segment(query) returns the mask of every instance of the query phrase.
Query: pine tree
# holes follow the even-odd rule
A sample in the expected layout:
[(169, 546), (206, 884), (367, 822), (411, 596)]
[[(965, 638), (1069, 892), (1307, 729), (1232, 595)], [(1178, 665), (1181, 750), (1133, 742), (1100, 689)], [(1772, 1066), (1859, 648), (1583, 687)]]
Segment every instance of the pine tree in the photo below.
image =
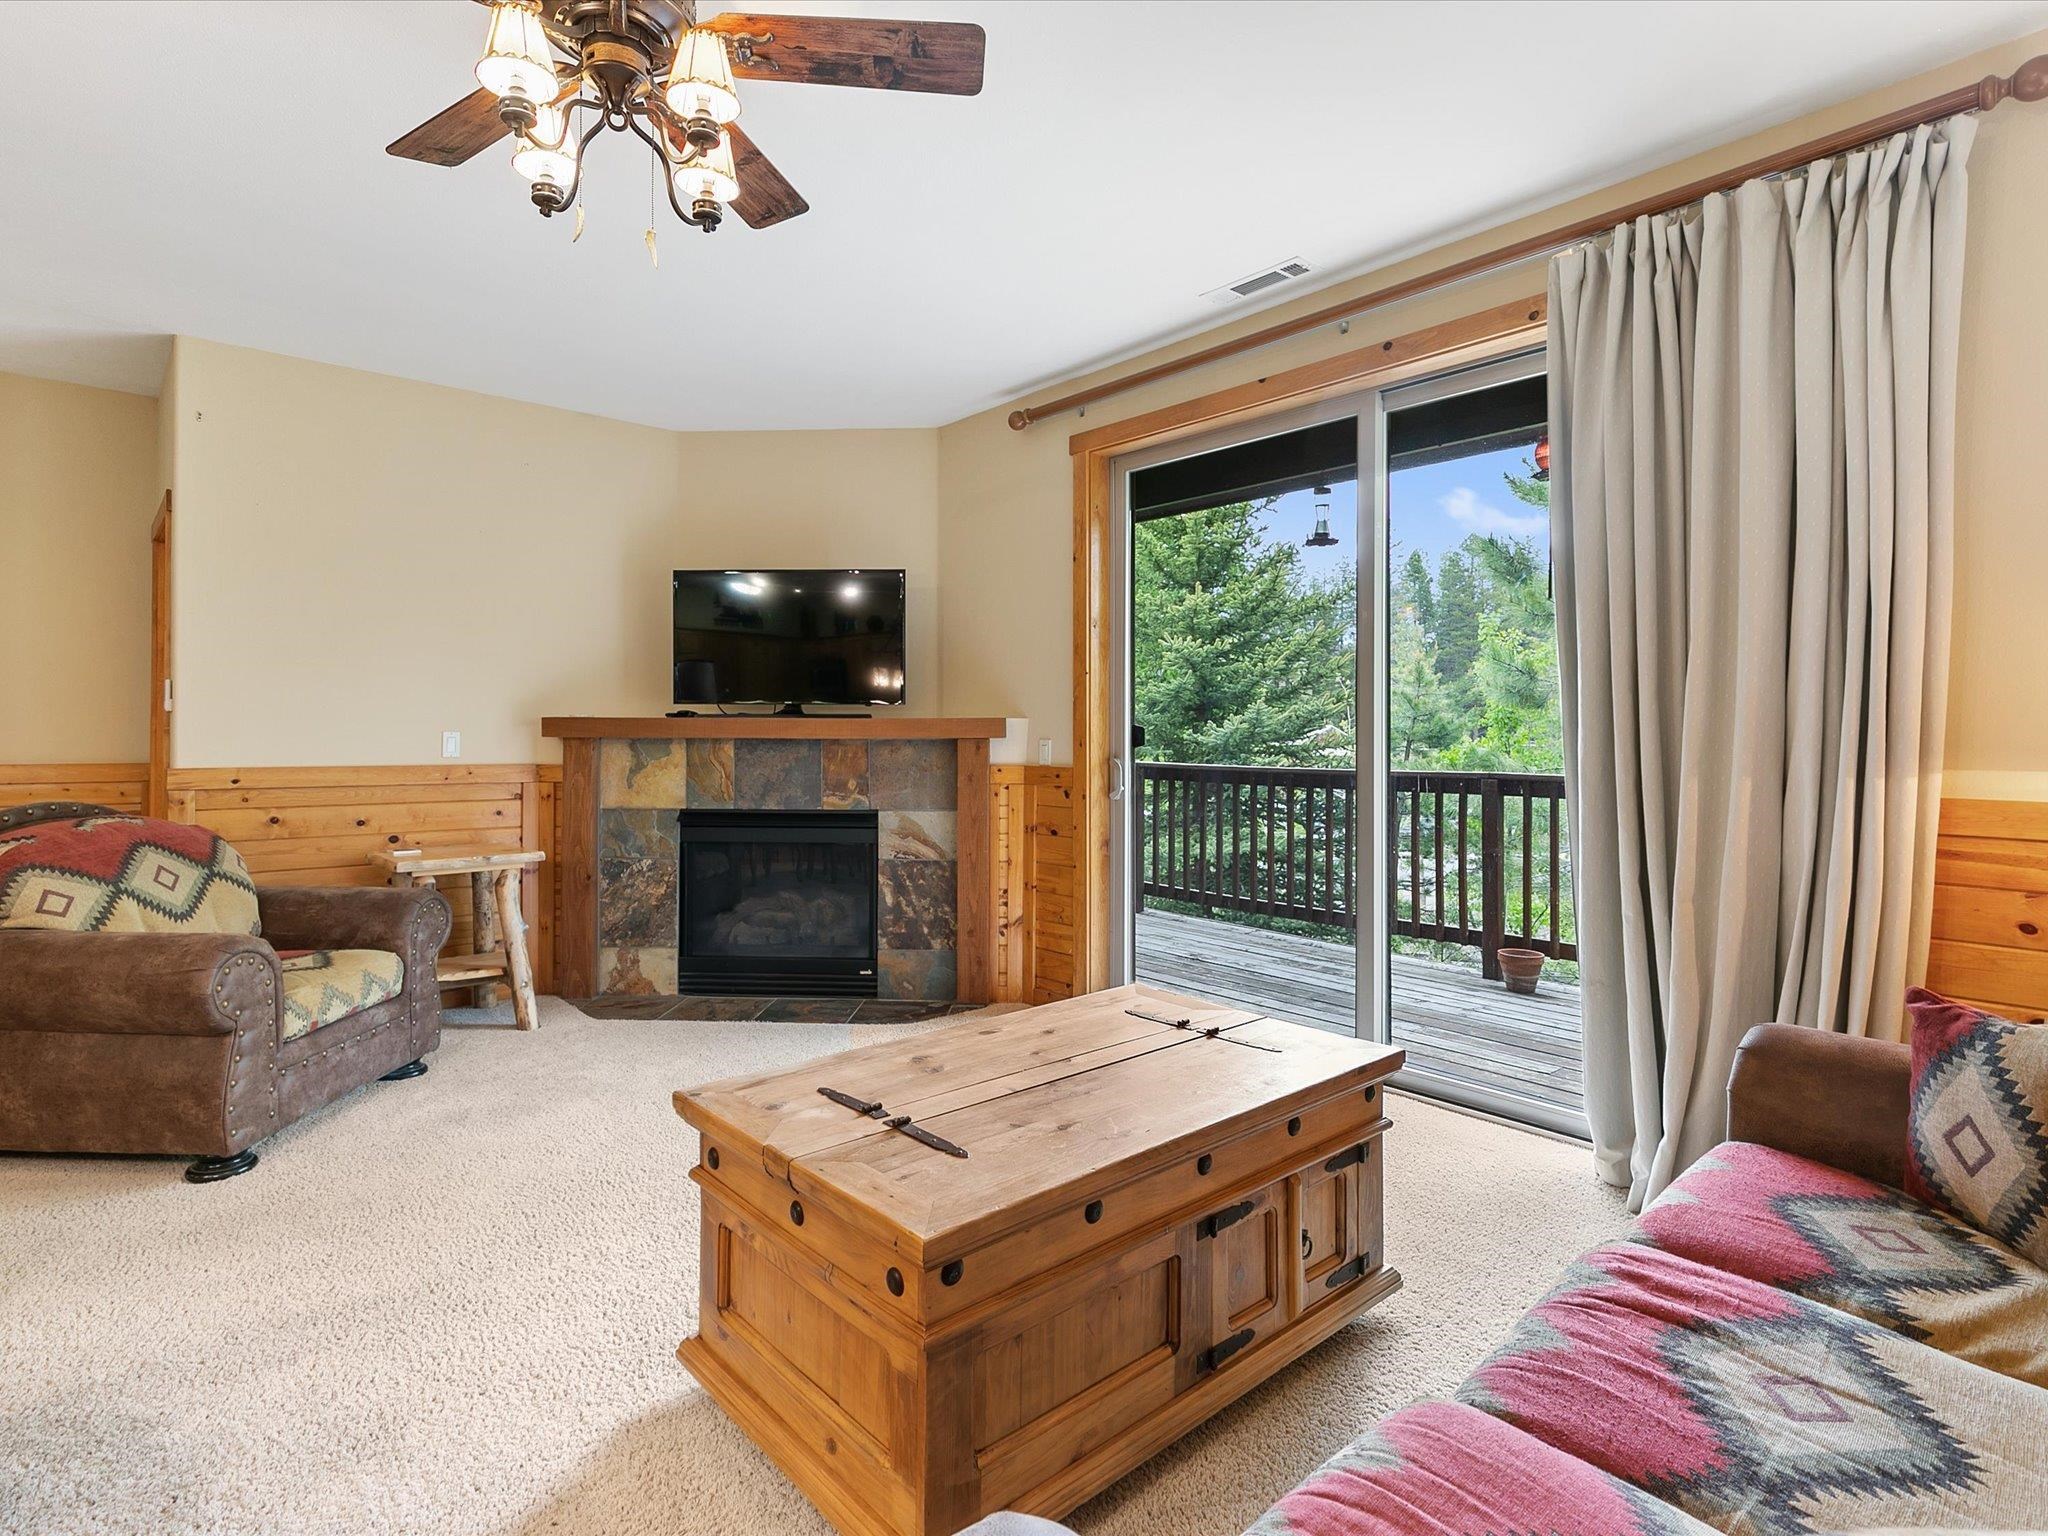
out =
[(1412, 608), (1403, 606), (1392, 616), (1389, 629), (1388, 692), (1388, 752), (1390, 765), (1401, 768), (1434, 765), (1458, 740), (1462, 730), (1461, 714), (1436, 669), (1434, 652)]
[(1318, 582), (1307, 577), (1293, 545), (1268, 541), (1258, 519), (1264, 504), (1236, 503), (1211, 510), (1145, 521), (1134, 530), (1134, 712), (1147, 733), (1147, 760), (1306, 766), (1352, 764), (1356, 753), (1353, 700), (1355, 572), (1347, 567), (1336, 579)]
[(1436, 602), (1431, 571), (1427, 560), (1420, 550), (1412, 550), (1402, 564), (1393, 582), (1392, 604), (1396, 612), (1406, 609), (1416, 621), (1425, 635), (1434, 634), (1437, 623)]
[(1458, 549), (1446, 552), (1440, 559), (1436, 574), (1436, 621), (1431, 631), (1439, 677), (1461, 692), (1478, 653), (1481, 604), (1478, 581), (1469, 547), (1475, 542), (1487, 542), (1475, 536)]

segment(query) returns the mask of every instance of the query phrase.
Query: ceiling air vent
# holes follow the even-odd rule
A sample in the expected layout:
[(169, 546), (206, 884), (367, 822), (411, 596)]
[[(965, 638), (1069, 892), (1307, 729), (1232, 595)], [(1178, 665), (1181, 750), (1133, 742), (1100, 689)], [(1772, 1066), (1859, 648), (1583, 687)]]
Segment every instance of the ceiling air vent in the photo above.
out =
[(1310, 271), (1309, 265), (1298, 260), (1290, 260), (1259, 271), (1204, 293), (1202, 297), (1213, 304), (1227, 304), (1258, 294), (1278, 285), (1300, 278)]

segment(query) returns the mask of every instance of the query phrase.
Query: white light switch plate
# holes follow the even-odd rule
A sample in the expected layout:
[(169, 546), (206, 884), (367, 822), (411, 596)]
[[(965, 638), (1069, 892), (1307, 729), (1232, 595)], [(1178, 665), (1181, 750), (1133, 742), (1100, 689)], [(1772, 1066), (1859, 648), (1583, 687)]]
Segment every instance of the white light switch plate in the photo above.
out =
[(1048, 737), (1040, 737), (1038, 745), (1038, 760), (1041, 765), (1049, 765), (1052, 761), (1052, 739)]
[(459, 731), (443, 731), (442, 736), (441, 756), (445, 759), (459, 758), (461, 753), (461, 739)]

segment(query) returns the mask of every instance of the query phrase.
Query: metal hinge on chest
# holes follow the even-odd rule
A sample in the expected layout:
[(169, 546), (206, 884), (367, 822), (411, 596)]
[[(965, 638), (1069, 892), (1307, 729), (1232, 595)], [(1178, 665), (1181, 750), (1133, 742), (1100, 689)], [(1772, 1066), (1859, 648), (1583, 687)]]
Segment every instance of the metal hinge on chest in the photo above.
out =
[(819, 1087), (819, 1094), (855, 1112), (881, 1121), (885, 1128), (899, 1132), (927, 1147), (953, 1157), (964, 1159), (970, 1156), (967, 1150), (919, 1125), (908, 1115), (890, 1116), (881, 1102), (863, 1099), (835, 1088)]
[(1213, 1238), (1220, 1232), (1250, 1216), (1256, 1207), (1253, 1200), (1247, 1199), (1201, 1218), (1196, 1224), (1196, 1236), (1198, 1240)]
[(1326, 1277), (1324, 1282), (1326, 1289), (1333, 1289), (1362, 1277), (1366, 1269), (1366, 1255), (1361, 1254), (1333, 1271)]
[(1250, 1328), (1245, 1328), (1223, 1340), (1202, 1353), (1198, 1361), (1200, 1371), (1205, 1373), (1214, 1370), (1253, 1342), (1256, 1333)]

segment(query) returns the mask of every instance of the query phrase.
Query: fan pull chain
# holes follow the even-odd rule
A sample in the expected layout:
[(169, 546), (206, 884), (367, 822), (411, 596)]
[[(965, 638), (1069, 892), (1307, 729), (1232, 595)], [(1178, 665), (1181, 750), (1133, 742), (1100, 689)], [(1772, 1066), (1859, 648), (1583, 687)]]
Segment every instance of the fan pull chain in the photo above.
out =
[(658, 270), (659, 258), (656, 230), (658, 221), (663, 159), (658, 155), (650, 161), (649, 220), (644, 236), (652, 268)]

